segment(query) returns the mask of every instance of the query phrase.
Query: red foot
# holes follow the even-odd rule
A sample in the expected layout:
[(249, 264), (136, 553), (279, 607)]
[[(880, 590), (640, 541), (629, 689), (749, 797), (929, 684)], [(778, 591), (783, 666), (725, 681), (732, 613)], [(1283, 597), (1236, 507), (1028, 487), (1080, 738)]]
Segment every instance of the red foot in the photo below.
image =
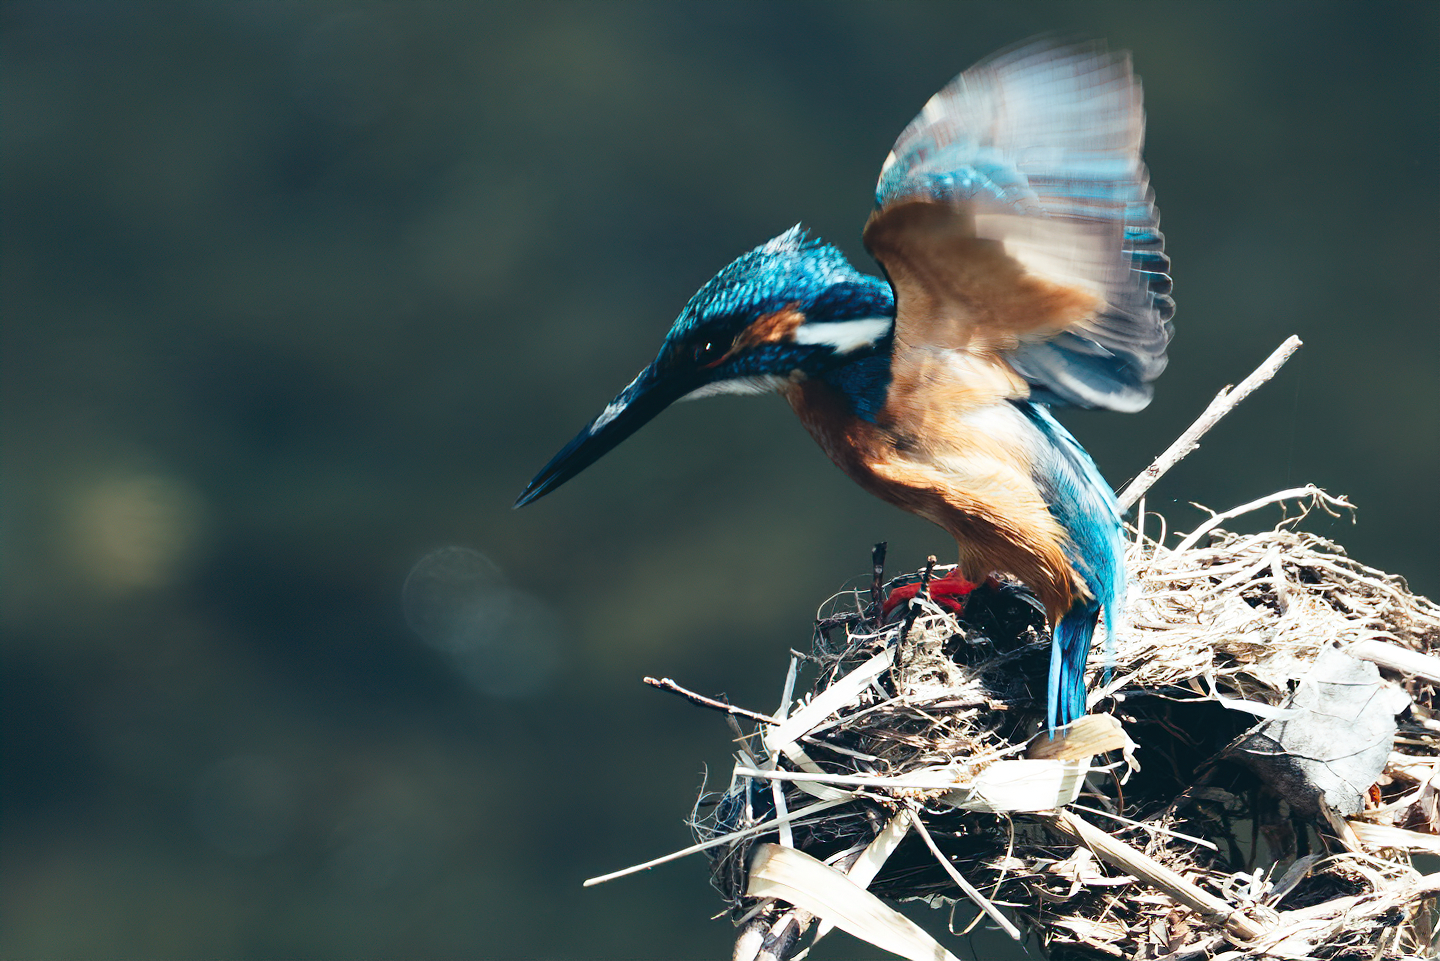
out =
[[(981, 585), (967, 580), (956, 569), (943, 577), (932, 579), (929, 585), (929, 595), (934, 602), (958, 614), (962, 613), (968, 595)], [(920, 591), (920, 582), (896, 587), (883, 602), (883, 615), (888, 616), (897, 607), (913, 598)], [(983, 583), (994, 590), (1000, 583), (990, 574)]]

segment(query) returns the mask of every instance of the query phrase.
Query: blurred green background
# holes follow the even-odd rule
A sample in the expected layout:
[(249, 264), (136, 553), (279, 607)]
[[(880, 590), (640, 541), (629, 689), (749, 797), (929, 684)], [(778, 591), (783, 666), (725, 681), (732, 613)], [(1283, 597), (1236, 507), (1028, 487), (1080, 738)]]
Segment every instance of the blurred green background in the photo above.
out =
[[(788, 647), (805, 647), (815, 607), (867, 567), (870, 544), (888, 538), (895, 567), (953, 550), (937, 530), (868, 498), (830, 465), (778, 399), (724, 399), (675, 408), (558, 494), (518, 513), (509, 506), (531, 475), (643, 365), (692, 291), (734, 256), (801, 220), (870, 269), (858, 239), (880, 162), (903, 125), (949, 77), (994, 49), (1047, 29), (1101, 36), (1134, 51), (1149, 109), (1148, 157), (1175, 266), (1178, 334), (1154, 404), (1142, 414), (1065, 417), (1117, 486), (1173, 440), (1222, 385), (1239, 379), (1292, 331), (1308, 343), (1278, 378), (1221, 425), (1149, 498), (1177, 527), (1194, 525), (1193, 500), (1220, 509), (1305, 481), (1354, 498), (1359, 521), (1313, 521), (1363, 560), (1439, 592), (1440, 326), (1437, 322), (1437, 34), (1436, 3), (1081, 3), (847, 4), (7, 3), (0, 7), (3, 40), (4, 580), (3, 955), (10, 957), (727, 957), (732, 936), (699, 858), (586, 891), (580, 880), (679, 847), (703, 763), (725, 783), (727, 730), (717, 717), (640, 686), (642, 674), (664, 675), (765, 711), (776, 706)], [(489, 557), (485, 629), (454, 643), (407, 630), (400, 588), (422, 557), (453, 544)], [(875, 955), (837, 934), (824, 955)]]

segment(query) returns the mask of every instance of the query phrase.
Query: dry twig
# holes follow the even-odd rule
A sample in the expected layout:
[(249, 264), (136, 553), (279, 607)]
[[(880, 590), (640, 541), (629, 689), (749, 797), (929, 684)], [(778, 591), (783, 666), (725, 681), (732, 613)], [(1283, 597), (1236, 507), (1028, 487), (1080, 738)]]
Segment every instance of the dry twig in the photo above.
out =
[(1273, 352), (1264, 363), (1234, 388), (1227, 387), (1221, 390), (1198, 419), (1164, 452), (1116, 497), (1123, 510), (1133, 506), (1160, 477), (1186, 456), (1198, 448), (1200, 438), (1241, 401), (1256, 389), (1272, 378), (1303, 342), (1293, 334)]

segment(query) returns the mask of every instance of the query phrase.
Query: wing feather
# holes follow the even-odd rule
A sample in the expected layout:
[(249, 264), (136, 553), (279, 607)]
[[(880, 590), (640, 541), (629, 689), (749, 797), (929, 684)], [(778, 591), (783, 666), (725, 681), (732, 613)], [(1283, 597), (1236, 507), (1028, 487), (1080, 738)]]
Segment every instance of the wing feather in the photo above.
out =
[(1141, 90), (1127, 54), (1107, 51), (1100, 43), (1063, 45), (1041, 40), (973, 66), (936, 94), (900, 136), (884, 165), (877, 188), (877, 208), (866, 225), (864, 243), (885, 269), (897, 296), (895, 368), (903, 381), (906, 367), (923, 366), (935, 350), (963, 350), (1006, 363), (1027, 382), (1035, 400), (1135, 411), (1149, 402), (1150, 382), (1164, 369), (1173, 311), (1166, 255), (1141, 150), (1144, 128)]

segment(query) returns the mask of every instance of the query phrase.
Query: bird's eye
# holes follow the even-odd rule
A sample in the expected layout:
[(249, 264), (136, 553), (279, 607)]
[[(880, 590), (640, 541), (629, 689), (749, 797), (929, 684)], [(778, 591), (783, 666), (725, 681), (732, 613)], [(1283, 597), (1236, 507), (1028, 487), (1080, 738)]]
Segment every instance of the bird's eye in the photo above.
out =
[(725, 348), (723, 344), (708, 341), (699, 343), (694, 348), (693, 356), (696, 363), (706, 367), (717, 362), (725, 355)]

